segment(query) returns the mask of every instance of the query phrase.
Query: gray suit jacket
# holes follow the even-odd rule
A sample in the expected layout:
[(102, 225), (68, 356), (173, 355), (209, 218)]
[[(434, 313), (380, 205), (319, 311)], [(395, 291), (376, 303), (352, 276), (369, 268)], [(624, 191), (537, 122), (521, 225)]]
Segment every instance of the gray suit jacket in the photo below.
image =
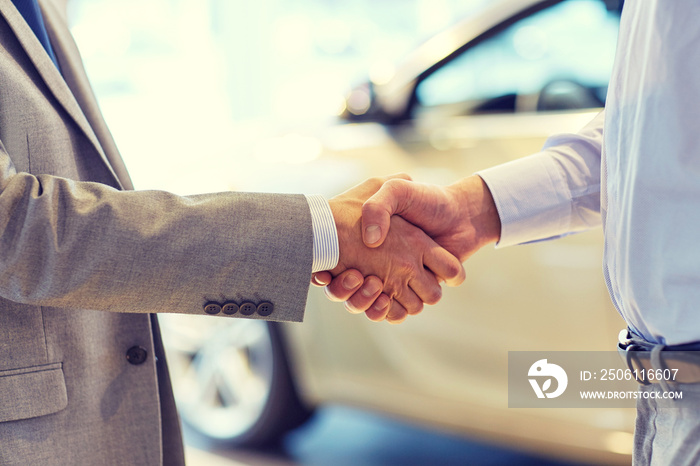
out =
[[(157, 326), (150, 313), (165, 312), (203, 314), (207, 302), (271, 302), (275, 309), (266, 319), (300, 321), (303, 315), (312, 261), (312, 235), (309, 208), (303, 196), (234, 193), (181, 197), (162, 192), (129, 191), (131, 184), (113, 140), (101, 116), (68, 29), (61, 1), (40, 0), (49, 34), (62, 70), (60, 74), (10, 0), (0, 0), (0, 465), (174, 465), (183, 463), (180, 433)], [(249, 318), (264, 318), (257, 311)]]

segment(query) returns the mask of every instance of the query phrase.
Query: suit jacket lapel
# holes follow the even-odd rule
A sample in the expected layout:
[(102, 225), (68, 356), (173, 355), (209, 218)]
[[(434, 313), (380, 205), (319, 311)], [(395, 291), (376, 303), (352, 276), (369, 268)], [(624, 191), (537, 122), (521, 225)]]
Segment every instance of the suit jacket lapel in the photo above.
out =
[[(127, 189), (132, 188), (131, 182), (114, 146), (114, 152), (119, 160), (113, 165), (107, 155), (86, 114), (91, 114), (98, 129), (107, 131), (98, 109), (96, 119), (93, 109), (98, 108), (89, 86), (83, 72), (84, 83), (76, 68), (82, 71), (80, 59), (75, 45), (67, 29), (61, 26), (60, 11), (53, 5), (42, 5), (47, 31), (63, 73), (66, 79), (59, 72), (34, 34), (10, 0), (0, 0), (0, 13), (5, 19), (50, 91), (92, 143), (100, 157), (109, 168), (118, 184)], [(110, 150), (114, 145), (111, 136), (102, 139), (111, 142)], [(74, 94), (67, 81), (72, 82), (73, 87), (78, 95)], [(85, 114), (80, 104), (86, 104)], [(83, 102), (79, 103), (78, 96)], [(117, 173), (123, 171), (122, 175)]]
[(101, 155), (107, 159), (110, 166), (124, 189), (134, 189), (129, 175), (111, 134), (103, 117), (85, 71), (79, 52), (72, 36), (66, 26), (67, 21), (63, 14), (65, 10), (60, 10), (54, 2), (40, 0), (48, 34), (52, 44), (66, 83), (72, 92), (89, 124), (104, 151)]

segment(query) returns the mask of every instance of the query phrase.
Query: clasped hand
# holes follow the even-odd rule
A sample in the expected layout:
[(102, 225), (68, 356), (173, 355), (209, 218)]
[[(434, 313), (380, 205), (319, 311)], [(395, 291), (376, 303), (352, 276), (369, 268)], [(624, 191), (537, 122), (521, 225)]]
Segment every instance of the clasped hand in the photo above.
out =
[(407, 175), (396, 175), (391, 177), (370, 179), (329, 201), (337, 225), (340, 251), (339, 265), (331, 271), (314, 274), (312, 283), (326, 287), (327, 296), (334, 301), (346, 301), (346, 308), (353, 313), (364, 312), (370, 320), (398, 323), (423, 310), (423, 304), (436, 304), (442, 296), (440, 281), (453, 287), (463, 282), (465, 273), (461, 263), (483, 246), (497, 241), (500, 234), (500, 222), (492, 196), (480, 177), (472, 176), (446, 187), (412, 182)]

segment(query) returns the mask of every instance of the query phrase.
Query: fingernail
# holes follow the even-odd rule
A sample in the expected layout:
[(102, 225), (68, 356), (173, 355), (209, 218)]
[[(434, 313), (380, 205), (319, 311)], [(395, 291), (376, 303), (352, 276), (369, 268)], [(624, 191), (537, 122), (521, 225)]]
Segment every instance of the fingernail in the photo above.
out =
[(382, 299), (378, 299), (372, 307), (374, 310), (378, 311), (382, 311), (388, 307), (389, 303)]
[(325, 283), (323, 283), (314, 275), (311, 280), (313, 284), (317, 285), (318, 286), (325, 286)]
[(343, 281), (343, 286), (348, 290), (350, 290), (356, 288), (362, 282), (353, 274), (349, 274)]
[(381, 234), (381, 228), (377, 225), (371, 225), (365, 228), (365, 238), (368, 244), (373, 244), (379, 241)]
[(378, 292), (380, 288), (376, 283), (372, 282), (371, 282), (367, 284), (362, 288), (362, 293), (365, 297), (369, 297), (372, 296)]

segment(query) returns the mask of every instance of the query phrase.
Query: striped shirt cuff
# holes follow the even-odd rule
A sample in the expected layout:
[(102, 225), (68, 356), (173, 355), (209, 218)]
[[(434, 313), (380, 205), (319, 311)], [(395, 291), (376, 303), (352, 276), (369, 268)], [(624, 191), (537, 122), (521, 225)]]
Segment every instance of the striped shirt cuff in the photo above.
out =
[(323, 196), (319, 195), (305, 196), (309, 205), (312, 220), (313, 240), (313, 255), (312, 272), (316, 272), (334, 269), (339, 262), (339, 248), (337, 232), (333, 215), (328, 202)]

